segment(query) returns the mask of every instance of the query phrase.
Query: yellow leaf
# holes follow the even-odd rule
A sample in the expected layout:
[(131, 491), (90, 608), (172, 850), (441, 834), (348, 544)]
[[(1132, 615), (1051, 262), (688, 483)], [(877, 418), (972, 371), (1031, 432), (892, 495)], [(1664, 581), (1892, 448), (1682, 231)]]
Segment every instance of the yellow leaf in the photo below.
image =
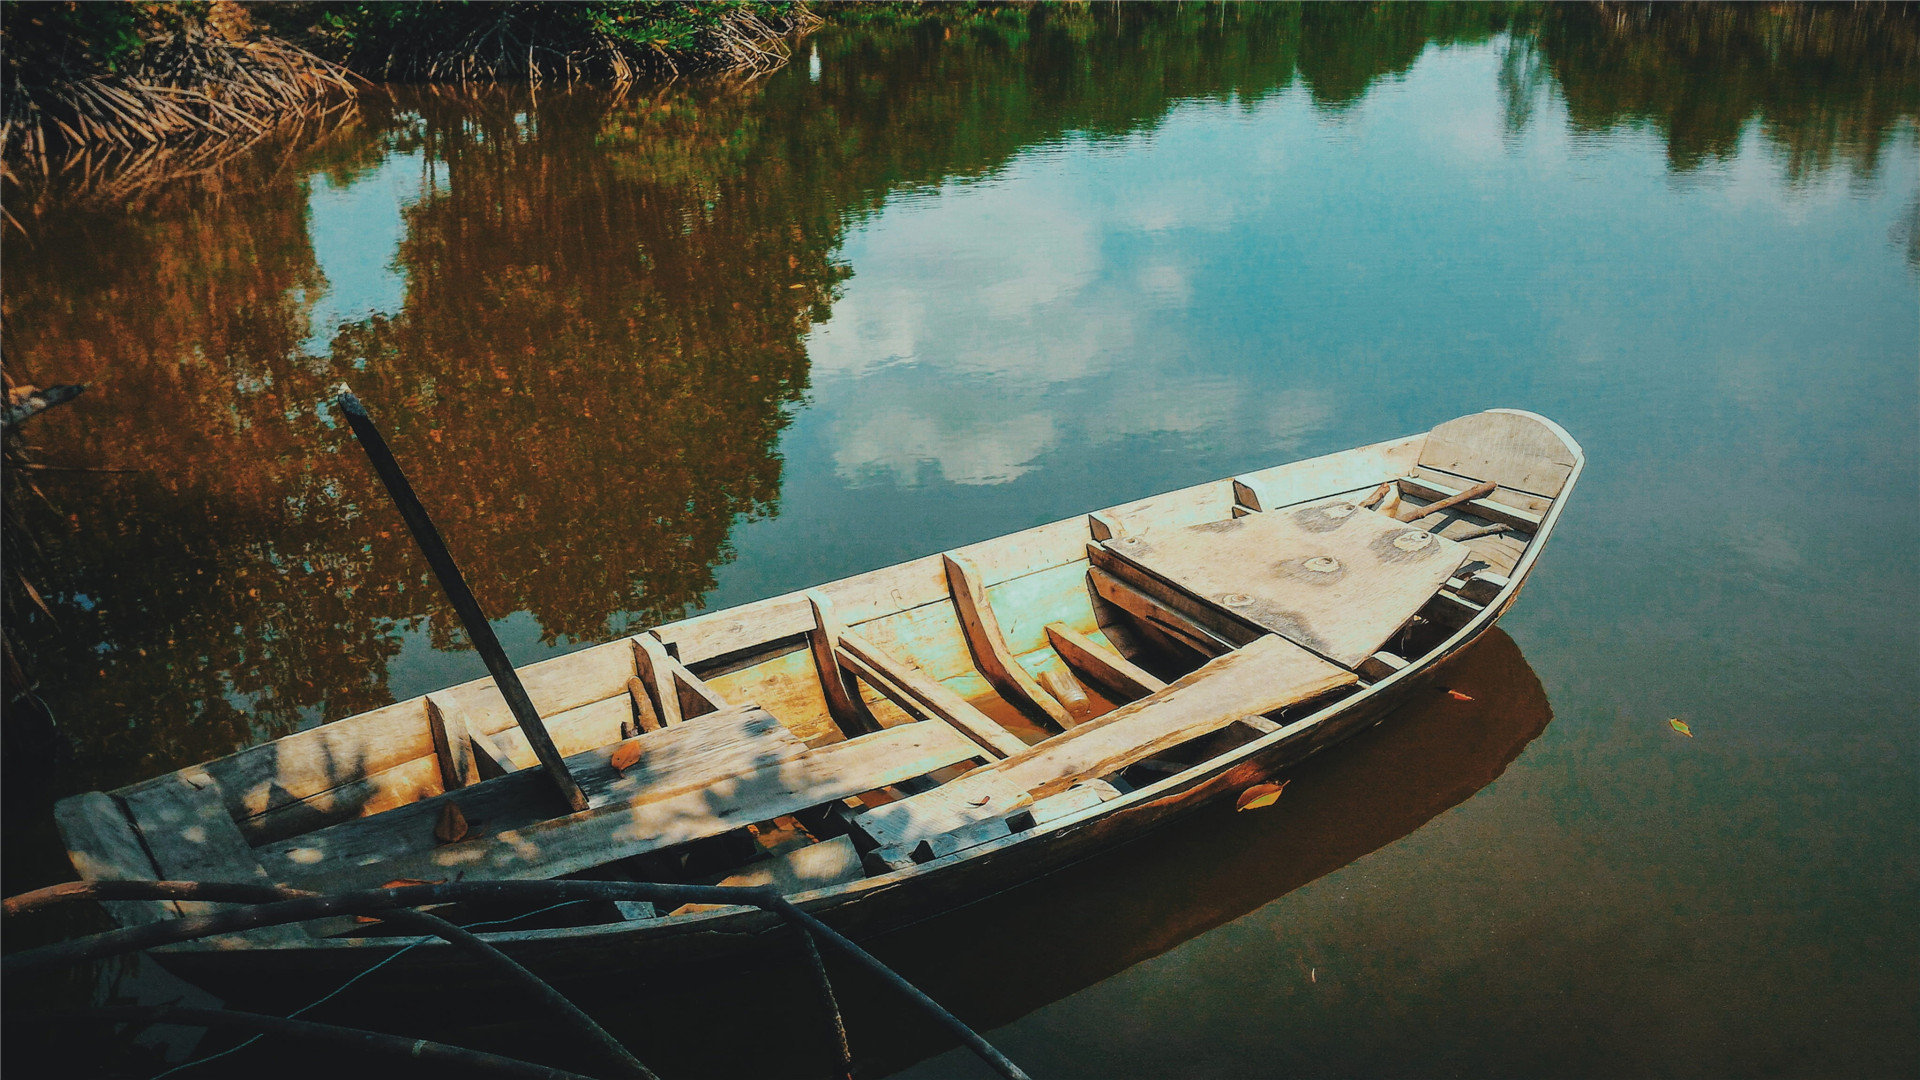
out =
[(610, 764), (616, 771), (623, 772), (637, 764), (642, 756), (642, 751), (638, 744), (630, 741), (622, 744), (613, 751), (610, 760)]
[(1675, 731), (1689, 738), (1693, 737), (1692, 733), (1688, 724), (1677, 718), (1670, 718), (1668, 721), (1669, 726)]
[(446, 879), (430, 879), (397, 878), (383, 884), (379, 887), (385, 889), (419, 886), (444, 883)]
[(1236, 801), (1236, 812), (1262, 808), (1273, 804), (1291, 780), (1276, 784), (1270, 783), (1256, 784), (1244, 790)]
[(451, 844), (457, 842), (466, 836), (469, 831), (469, 825), (464, 815), (456, 803), (449, 802), (443, 810), (435, 826), (434, 833), (436, 840), (443, 844)]

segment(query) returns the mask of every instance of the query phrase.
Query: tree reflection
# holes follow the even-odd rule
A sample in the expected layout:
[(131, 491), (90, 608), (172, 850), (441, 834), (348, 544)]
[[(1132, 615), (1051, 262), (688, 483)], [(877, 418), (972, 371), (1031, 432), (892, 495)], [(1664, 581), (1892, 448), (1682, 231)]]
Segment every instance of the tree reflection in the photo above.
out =
[[(46, 474), (54, 505), (37, 510), (48, 553), (36, 579), (55, 616), (23, 628), (32, 661), (91, 770), (72, 786), (123, 781), (385, 702), (405, 633), (421, 628), (442, 648), (456, 644), (456, 624), (348, 438), (319, 405), (346, 378), (376, 412), (490, 612), (529, 612), (550, 647), (674, 617), (711, 591), (735, 521), (777, 512), (781, 481), (778, 436), (809, 386), (804, 336), (828, 312), (847, 269), (834, 259), (847, 229), (899, 190), (991, 173), (1023, 148), (1074, 133), (1099, 140), (1147, 128), (1183, 99), (1252, 102), (1300, 86), (1322, 110), (1350, 109), (1381, 81), (1407, 71), (1430, 45), (1512, 37), (1500, 77), (1514, 128), (1548, 72), (1580, 127), (1652, 122), (1679, 169), (1731, 152), (1749, 118), (1784, 150), (1795, 178), (1841, 164), (1868, 173), (1894, 125), (1915, 114), (1913, 21), (1892, 11), (1530, 9), (1500, 6), (1091, 5), (901, 16), (814, 39), (823, 61), (816, 82), (802, 64), (764, 81), (681, 84), (624, 94), (369, 94), (353, 123), (300, 152), (263, 151), (149, 193), (137, 217), (91, 209), (29, 218), (30, 237), (6, 246), (5, 351), (18, 380), (95, 382), (97, 391), (37, 424), (47, 460), (138, 472)], [(335, 327), (310, 326), (327, 283), (308, 234), (312, 177), (344, 187), (396, 154), (418, 152), (433, 174), (407, 215), (395, 266), (406, 282), (398, 310)]]
[(1885, 140), (1903, 119), (1910, 122), (1920, 110), (1920, 19), (1899, 5), (1595, 5), (1553, 7), (1542, 22), (1539, 42), (1576, 128), (1601, 129), (1643, 121), (1662, 135), (1672, 168), (1685, 171), (1734, 155), (1748, 121), (1756, 119), (1766, 140), (1782, 152), (1789, 181), (1799, 183), (1843, 163), (1859, 175), (1873, 175)]

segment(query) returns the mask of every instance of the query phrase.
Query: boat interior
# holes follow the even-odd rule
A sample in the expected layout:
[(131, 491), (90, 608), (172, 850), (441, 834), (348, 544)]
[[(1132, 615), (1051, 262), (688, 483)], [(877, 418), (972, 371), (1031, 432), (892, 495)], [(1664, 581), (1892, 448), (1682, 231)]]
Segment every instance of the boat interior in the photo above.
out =
[[(1528, 413), (1499, 409), (1456, 419), (1429, 432), (1159, 495), (794, 593), (673, 623), (520, 669), (519, 676), (588, 808), (570, 812), (490, 678), (413, 698), (126, 787), (68, 798), (55, 811), (77, 870), (87, 879), (269, 882), (326, 892), (425, 881), (582, 877), (776, 887), (803, 902), (938, 867), (1175, 790), (1338, 713), (1357, 696), (1388, 690), (1486, 627), (1514, 597), (1584, 460), (1557, 425)], [(553, 912), (545, 925), (649, 924), (714, 909), (608, 902)], [(379, 922), (347, 918), (249, 932), (249, 945), (279, 946), (389, 933)], [(202, 909), (189, 901), (116, 901), (106, 905), (123, 925), (153, 922)]]

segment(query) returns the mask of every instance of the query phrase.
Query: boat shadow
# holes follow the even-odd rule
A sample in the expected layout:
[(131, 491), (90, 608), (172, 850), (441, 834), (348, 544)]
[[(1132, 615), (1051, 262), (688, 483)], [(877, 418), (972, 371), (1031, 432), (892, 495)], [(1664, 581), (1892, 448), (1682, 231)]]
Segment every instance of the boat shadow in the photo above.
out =
[[(1132, 841), (1033, 881), (863, 942), (874, 953), (980, 1031), (989, 1031), (1233, 921), (1407, 836), (1494, 782), (1553, 717), (1543, 687), (1512, 639), (1496, 628), (1444, 667), (1438, 688), (1423, 690), (1382, 723), (1279, 775), (1288, 784), (1272, 806), (1237, 813), (1231, 805), (1210, 806)], [(568, 982), (562, 972), (544, 971), (664, 1076), (831, 1076), (835, 1074), (825, 1007), (795, 956), (785, 955), (635, 970), (616, 984)], [(860, 1076), (884, 1075), (951, 1048), (954, 1041), (893, 991), (829, 958)], [(490, 1025), (460, 1032), (465, 1041), (543, 1061), (568, 1052), (532, 1029)]]

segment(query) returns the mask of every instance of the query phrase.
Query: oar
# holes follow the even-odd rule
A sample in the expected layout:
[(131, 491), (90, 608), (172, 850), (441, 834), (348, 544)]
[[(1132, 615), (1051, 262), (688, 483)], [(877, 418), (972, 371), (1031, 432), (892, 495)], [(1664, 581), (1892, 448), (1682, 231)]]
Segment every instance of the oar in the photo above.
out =
[(438, 532), (369, 414), (354, 394), (343, 387), (336, 401), (411, 532), (513, 715), (546, 772), (552, 778), (569, 807), (575, 812), (587, 809), (589, 801), (560, 756), (511, 663)]
[(1404, 504), (1391, 515), (1400, 521), (1410, 521), (1466, 503), (1474, 499), (1483, 498), (1497, 491), (1497, 485), (1492, 482), (1481, 482), (1455, 494), (1423, 506), (1413, 506)]

